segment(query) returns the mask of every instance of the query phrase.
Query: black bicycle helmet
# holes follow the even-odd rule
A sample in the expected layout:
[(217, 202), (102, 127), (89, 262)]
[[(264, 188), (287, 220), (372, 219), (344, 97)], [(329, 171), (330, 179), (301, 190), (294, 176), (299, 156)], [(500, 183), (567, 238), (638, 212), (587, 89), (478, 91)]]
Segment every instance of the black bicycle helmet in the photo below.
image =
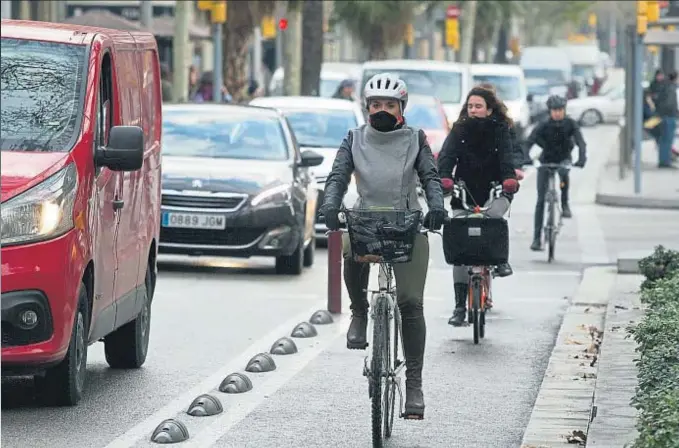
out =
[(553, 95), (548, 98), (548, 99), (546, 103), (548, 109), (550, 110), (559, 109), (563, 109), (566, 107), (567, 101), (566, 99), (557, 95)]

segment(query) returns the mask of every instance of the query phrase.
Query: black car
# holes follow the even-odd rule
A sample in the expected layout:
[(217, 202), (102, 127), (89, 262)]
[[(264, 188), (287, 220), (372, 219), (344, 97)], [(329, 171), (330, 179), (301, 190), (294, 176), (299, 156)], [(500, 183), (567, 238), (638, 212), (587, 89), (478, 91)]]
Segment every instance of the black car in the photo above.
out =
[(194, 105), (163, 105), (163, 149), (162, 209), (159, 252), (170, 254), (227, 256), (234, 257), (275, 256), (277, 274), (300, 275), (303, 269), (313, 264), (315, 247), (314, 222), (318, 189), (308, 168), (322, 164), (323, 157), (312, 151), (301, 152), (285, 117), (274, 109), (250, 106), (198, 104)]

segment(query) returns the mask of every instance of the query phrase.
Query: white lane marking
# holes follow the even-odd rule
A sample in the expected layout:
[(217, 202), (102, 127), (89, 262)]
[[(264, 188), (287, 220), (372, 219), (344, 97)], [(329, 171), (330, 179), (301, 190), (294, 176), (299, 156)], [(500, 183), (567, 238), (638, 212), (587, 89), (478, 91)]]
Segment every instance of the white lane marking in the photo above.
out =
[[(604, 264), (610, 262), (604, 233), (597, 212), (595, 201), (599, 176), (608, 159), (610, 150), (608, 151), (589, 151), (589, 159), (588, 168), (577, 177), (577, 190), (572, 192), (572, 196), (575, 200), (574, 217), (576, 223), (582, 264)], [(609, 132), (614, 133), (607, 129), (601, 129), (605, 134), (600, 140), (604, 143), (617, 140), (606, 138)], [(587, 139), (591, 144), (593, 139), (591, 132)], [(571, 189), (574, 183), (571, 182)]]
[(285, 322), (252, 344), (244, 351), (226, 365), (163, 407), (135, 426), (131, 428), (108, 444), (105, 448), (128, 448), (135, 445), (141, 438), (148, 439), (158, 424), (165, 419), (174, 417), (185, 410), (186, 406), (197, 396), (212, 390), (230, 373), (242, 371), (250, 359), (259, 352), (268, 352), (272, 343), (281, 337), (288, 334), (294, 326), (303, 321), (308, 321), (312, 314), (321, 307), (316, 306), (303, 313), (299, 314)]
[(314, 347), (307, 349), (302, 349), (295, 355), (293, 367), (272, 372), (268, 380), (249, 393), (234, 397), (236, 402), (230, 405), (228, 410), (181, 446), (187, 447), (204, 448), (212, 446), (235, 426), (243, 420), (269, 397), (282, 387), (317, 357), (343, 333), (347, 330), (351, 320), (344, 314), (330, 334), (320, 336), (321, 340), (317, 342)]

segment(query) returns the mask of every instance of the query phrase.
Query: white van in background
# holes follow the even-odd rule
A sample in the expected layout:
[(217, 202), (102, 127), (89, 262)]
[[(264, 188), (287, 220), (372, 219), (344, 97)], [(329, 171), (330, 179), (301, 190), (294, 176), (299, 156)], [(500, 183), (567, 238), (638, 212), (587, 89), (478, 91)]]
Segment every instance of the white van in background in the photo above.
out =
[(472, 85), (469, 65), (444, 61), (428, 60), (405, 59), (397, 60), (367, 61), (363, 65), (360, 86), (364, 86), (371, 77), (377, 74), (387, 72), (393, 73), (405, 81), (411, 94), (430, 96), (437, 98), (442, 104), (448, 120), (451, 125), (456, 121)]
[(536, 47), (526, 47), (522, 52), (519, 65), (523, 69), (526, 79), (544, 79), (552, 86), (560, 85), (564, 86), (571, 82), (573, 69), (572, 64), (568, 55), (562, 48), (554, 47)]
[(523, 70), (517, 65), (491, 64), (472, 64), (470, 67), (473, 85), (474, 86), (484, 83), (490, 83), (494, 86), (500, 99), (504, 102), (508, 109), (510, 117), (515, 123), (518, 139), (523, 140), (524, 133), (531, 123), (530, 107), (527, 100), (528, 92)]
[[(335, 94), (340, 83), (346, 79), (352, 79), (356, 84), (355, 89), (357, 97), (360, 89), (361, 64), (355, 63), (346, 63), (324, 62), (321, 67), (321, 78), (319, 97), (331, 98)], [(283, 96), (284, 69), (280, 66), (272, 75), (269, 85), (269, 96)]]

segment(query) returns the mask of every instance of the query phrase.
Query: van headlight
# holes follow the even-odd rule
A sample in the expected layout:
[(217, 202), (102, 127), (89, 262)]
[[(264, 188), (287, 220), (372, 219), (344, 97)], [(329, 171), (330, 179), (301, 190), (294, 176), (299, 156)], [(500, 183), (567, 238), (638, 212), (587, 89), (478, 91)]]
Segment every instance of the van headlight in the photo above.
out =
[(251, 203), (253, 207), (258, 207), (258, 206), (274, 204), (278, 205), (282, 203), (285, 204), (291, 202), (291, 191), (290, 193), (291, 186), (288, 184), (282, 184), (263, 191), (252, 199)]
[(40, 241), (58, 237), (73, 228), (73, 210), (77, 189), (77, 173), (75, 163), (71, 164), (25, 192), (1, 204), (1, 245), (8, 245)]

